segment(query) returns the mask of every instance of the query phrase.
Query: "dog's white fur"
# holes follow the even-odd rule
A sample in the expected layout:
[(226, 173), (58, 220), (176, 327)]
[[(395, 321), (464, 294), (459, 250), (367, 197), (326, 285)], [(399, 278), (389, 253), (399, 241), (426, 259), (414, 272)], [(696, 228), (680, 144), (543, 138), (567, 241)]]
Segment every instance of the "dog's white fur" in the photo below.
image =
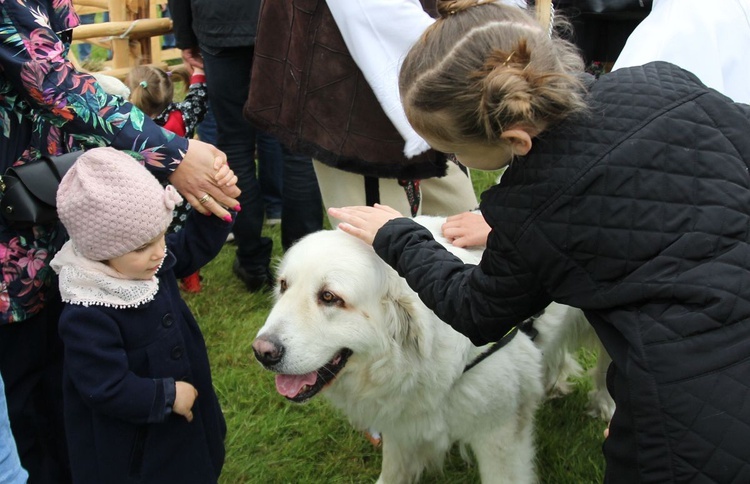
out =
[[(539, 317), (540, 346), (519, 332), (507, 345), (464, 373), (464, 367), (486, 348), (477, 348), (432, 313), (398, 274), (377, 257), (372, 248), (339, 230), (317, 232), (304, 238), (288, 251), (279, 266), (276, 302), (253, 345), (256, 352), (273, 348), (279, 361), (264, 361), (267, 368), (279, 374), (303, 375), (320, 369), (345, 347), (353, 352), (337, 377), (322, 392), (359, 430), (375, 429), (383, 435), (383, 456), (380, 483), (416, 482), (426, 468), (440, 469), (446, 452), (457, 442), (471, 447), (483, 482), (523, 484), (535, 482), (533, 428), (534, 415), (548, 388), (557, 387), (574, 368), (564, 369), (566, 351), (552, 347), (568, 345), (572, 339), (564, 325), (578, 316), (575, 311), (561, 305), (552, 316)], [(445, 246), (468, 263), (478, 263), (482, 251), (458, 249), (442, 240)], [(417, 217), (439, 240), (441, 218)], [(561, 355), (545, 361), (545, 354)]]

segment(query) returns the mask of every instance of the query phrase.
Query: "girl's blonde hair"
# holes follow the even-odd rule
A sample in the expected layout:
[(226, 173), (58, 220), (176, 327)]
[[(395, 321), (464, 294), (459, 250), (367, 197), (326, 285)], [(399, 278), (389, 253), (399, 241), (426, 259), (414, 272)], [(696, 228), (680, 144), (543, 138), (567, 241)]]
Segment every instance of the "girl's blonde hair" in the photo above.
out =
[[(507, 127), (520, 125), (541, 130), (560, 121), (572, 113), (585, 109), (584, 87), (581, 75), (584, 65), (577, 48), (537, 22), (532, 13), (521, 8), (485, 0), (438, 1), (438, 10), (441, 16), (422, 36), (406, 56), (399, 75), (400, 96), (408, 119), (418, 132), (449, 142), (496, 142)], [(559, 18), (555, 23), (556, 31), (569, 25)]]
[(184, 66), (180, 66), (168, 73), (161, 69), (153, 66), (141, 65), (132, 68), (126, 79), (126, 83), (131, 91), (130, 102), (136, 106), (147, 115), (152, 118), (157, 116), (163, 112), (173, 100), (174, 94), (174, 79), (183, 82), (185, 86), (189, 86), (190, 74)]

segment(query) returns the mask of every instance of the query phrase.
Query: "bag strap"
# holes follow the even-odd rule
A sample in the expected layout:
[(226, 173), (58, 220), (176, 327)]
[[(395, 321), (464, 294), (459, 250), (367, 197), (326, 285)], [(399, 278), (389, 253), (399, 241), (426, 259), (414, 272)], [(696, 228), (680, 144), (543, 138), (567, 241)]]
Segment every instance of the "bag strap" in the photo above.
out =
[(59, 182), (65, 174), (72, 166), (80, 155), (84, 153), (84, 151), (76, 151), (54, 156), (43, 155), (41, 159), (49, 168)]

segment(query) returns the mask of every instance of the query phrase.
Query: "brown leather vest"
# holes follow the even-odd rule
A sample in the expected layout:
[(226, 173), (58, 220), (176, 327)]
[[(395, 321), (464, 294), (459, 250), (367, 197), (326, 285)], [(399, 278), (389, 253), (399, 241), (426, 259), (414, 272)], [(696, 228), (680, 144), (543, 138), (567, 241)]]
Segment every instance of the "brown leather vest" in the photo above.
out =
[[(363, 175), (385, 178), (419, 179), (445, 175), (446, 166), (445, 155), (431, 150), (413, 158), (406, 158), (403, 152), (404, 140), (385, 114), (363, 75), (350, 55), (325, 0), (264, 0), (261, 6), (249, 94), (244, 110), (245, 117), (256, 126), (274, 135), (292, 151), (309, 155), (333, 167)], [(436, 0), (423, 0), (423, 4), (434, 6)]]

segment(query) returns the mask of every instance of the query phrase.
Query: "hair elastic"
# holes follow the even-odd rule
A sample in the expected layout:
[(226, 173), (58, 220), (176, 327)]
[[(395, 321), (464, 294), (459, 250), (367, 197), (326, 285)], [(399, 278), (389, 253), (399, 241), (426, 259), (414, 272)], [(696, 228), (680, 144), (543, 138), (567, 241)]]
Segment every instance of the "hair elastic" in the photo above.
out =
[[(489, 3), (493, 1), (494, 0), (476, 0), (476, 3), (473, 5), (471, 5), (462, 9), (461, 10), (464, 10), (471, 7), (481, 5), (485, 3)], [(452, 15), (456, 14), (460, 10), (458, 9), (454, 7), (447, 12), (449, 14), (447, 15)], [(455, 4), (457, 2), (453, 2), (455, 6)]]
[(143, 80), (145, 81), (141, 81), (139, 84), (143, 89), (144, 87), (144, 89), (148, 87), (148, 85), (147, 81)]

